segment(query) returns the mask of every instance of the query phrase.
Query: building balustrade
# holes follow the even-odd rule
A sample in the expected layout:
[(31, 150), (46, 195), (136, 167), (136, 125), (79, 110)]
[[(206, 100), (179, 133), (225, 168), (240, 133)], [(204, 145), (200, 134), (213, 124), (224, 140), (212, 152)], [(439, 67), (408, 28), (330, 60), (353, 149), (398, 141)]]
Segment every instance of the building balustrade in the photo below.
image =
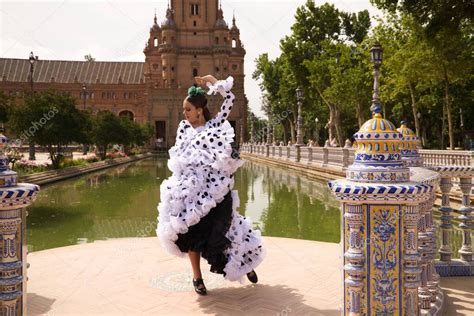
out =
[[(344, 235), (349, 235), (344, 253), (345, 261), (345, 309), (348, 315), (361, 315), (368, 310), (362, 297), (373, 297), (371, 314), (393, 304), (377, 302), (377, 293), (363, 292), (367, 290), (369, 275), (383, 279), (383, 269), (364, 272), (376, 246), (368, 249), (363, 244), (377, 239), (379, 246), (383, 244), (401, 245), (400, 264), (403, 286), (397, 300), (402, 308), (396, 312), (408, 315), (439, 315), (443, 302), (440, 284), (442, 276), (474, 276), (472, 237), (472, 223), (471, 193), (473, 188), (474, 164), (474, 153), (469, 151), (435, 150), (425, 150), (419, 149), (416, 157), (408, 157), (402, 161), (410, 170), (410, 181), (416, 183), (430, 192), (410, 197), (404, 202), (397, 199), (398, 207), (384, 211), (384, 203), (377, 202), (373, 196), (366, 202), (354, 203), (350, 194), (343, 194), (340, 190), (351, 190), (360, 186), (350, 182), (340, 182), (337, 194), (335, 183), (331, 189), (343, 203), (343, 213), (345, 218)], [(305, 145), (244, 143), (241, 147), (241, 153), (256, 157), (267, 158), (305, 168), (319, 170), (328, 167), (348, 172), (355, 161), (356, 148), (325, 147), (315, 147), (311, 144)], [(360, 232), (361, 221), (372, 220), (374, 224), (390, 213), (404, 218), (404, 226), (396, 228), (404, 231), (399, 240), (392, 239), (382, 242), (387, 237), (380, 232)], [(433, 207), (436, 199), (435, 190), (441, 195), (440, 224), (434, 222)], [(451, 199), (456, 196), (462, 205), (457, 211), (451, 207)], [(383, 187), (403, 189), (403, 185), (390, 181)], [(452, 248), (454, 235), (461, 245), (455, 246), (456, 254)], [(357, 194), (356, 201), (365, 201), (366, 197)], [(380, 187), (380, 185), (368, 185), (366, 189)], [(387, 225), (396, 224), (387, 219)]]

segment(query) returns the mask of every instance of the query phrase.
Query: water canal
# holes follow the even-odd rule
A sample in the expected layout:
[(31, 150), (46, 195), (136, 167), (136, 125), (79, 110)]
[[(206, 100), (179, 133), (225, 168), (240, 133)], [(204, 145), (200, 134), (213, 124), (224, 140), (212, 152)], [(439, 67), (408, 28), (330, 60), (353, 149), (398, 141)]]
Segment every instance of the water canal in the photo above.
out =
[[(146, 237), (155, 236), (157, 212), (156, 207), (160, 196), (159, 187), (161, 182), (171, 174), (166, 165), (166, 158), (156, 157), (44, 186), (36, 202), (28, 209), (27, 238), (28, 248), (30, 252), (112, 238), (131, 237)], [(260, 229), (265, 236), (294, 238), (338, 243), (340, 239), (340, 214), (339, 205), (327, 189), (325, 181), (316, 181), (280, 168), (266, 166), (258, 163), (246, 161), (245, 165), (235, 174), (235, 187), (239, 192), (241, 214), (252, 218), (255, 227)]]

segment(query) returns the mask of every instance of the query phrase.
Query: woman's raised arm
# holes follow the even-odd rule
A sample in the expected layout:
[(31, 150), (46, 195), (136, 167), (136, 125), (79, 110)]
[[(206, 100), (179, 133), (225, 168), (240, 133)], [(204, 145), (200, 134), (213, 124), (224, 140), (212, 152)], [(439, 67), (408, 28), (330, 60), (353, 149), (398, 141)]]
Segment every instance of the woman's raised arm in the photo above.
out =
[(224, 100), (218, 113), (209, 123), (214, 127), (217, 127), (224, 123), (228, 118), (234, 103), (235, 97), (231, 90), (233, 86), (234, 79), (230, 76), (225, 80), (218, 80), (212, 76), (208, 75), (203, 77), (197, 77), (196, 81), (200, 84), (206, 84), (209, 89), (208, 93), (209, 95), (219, 93), (223, 96)]

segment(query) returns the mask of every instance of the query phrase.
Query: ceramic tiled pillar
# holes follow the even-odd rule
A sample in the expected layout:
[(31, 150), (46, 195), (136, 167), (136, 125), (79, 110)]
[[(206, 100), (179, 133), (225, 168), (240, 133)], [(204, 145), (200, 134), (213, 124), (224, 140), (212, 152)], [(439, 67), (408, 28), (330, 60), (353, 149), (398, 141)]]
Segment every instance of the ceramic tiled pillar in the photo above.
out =
[(16, 173), (9, 170), (8, 165), (8, 160), (3, 151), (6, 145), (7, 141), (6, 137), (0, 132), (0, 249), (2, 250), (0, 254), (0, 308), (3, 315), (26, 315), (26, 291), (27, 265), (26, 258), (27, 254), (26, 241), (26, 207), (30, 205), (35, 199), (39, 190), (37, 185), (21, 183), (17, 183), (17, 177)]
[(419, 152), (421, 145), (420, 141), (413, 131), (406, 126), (405, 122), (402, 122), (401, 127), (397, 129), (402, 135), (400, 146), (403, 163), (410, 168), (411, 180), (417, 182), (433, 186), (433, 194), (424, 202), (420, 204), (420, 211), (418, 221), (418, 250), (421, 258), (420, 262), (421, 272), (421, 283), (418, 289), (418, 294), (420, 306), (423, 313), (433, 314), (437, 312), (439, 307), (442, 303), (442, 299), (441, 290), (439, 284), (439, 276), (436, 271), (434, 264), (436, 253), (436, 228), (433, 222), (433, 207), (435, 199), (434, 191), (438, 188), (440, 175), (438, 173), (428, 169), (423, 168), (423, 162)]
[(346, 179), (329, 182), (330, 188), (342, 205), (342, 214), (344, 265), (344, 315), (419, 315), (419, 303), (418, 290), (421, 272), (418, 239), (418, 222), (421, 210), (420, 205), (428, 201), (433, 192), (433, 185), (410, 181), (410, 172), (402, 160), (399, 147), (402, 136), (392, 123), (382, 118), (379, 106), (375, 106), (373, 118), (365, 123), (354, 136), (358, 145), (354, 160), (354, 164), (348, 167)]

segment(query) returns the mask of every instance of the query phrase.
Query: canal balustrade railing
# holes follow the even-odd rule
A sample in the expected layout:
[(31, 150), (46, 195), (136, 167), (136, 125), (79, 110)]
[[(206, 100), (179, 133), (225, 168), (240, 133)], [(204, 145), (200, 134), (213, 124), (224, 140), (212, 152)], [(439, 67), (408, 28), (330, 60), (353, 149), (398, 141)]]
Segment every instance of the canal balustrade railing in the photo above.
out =
[[(410, 169), (409, 173), (399, 171), (407, 177), (400, 183), (390, 168), (387, 172), (361, 171), (353, 166), (363, 165), (368, 147), (362, 147), (358, 142), (358, 148), (318, 147), (307, 145), (244, 143), (240, 149), (242, 154), (261, 158), (284, 165), (290, 163), (302, 170), (319, 169), (338, 169), (340, 174), (347, 173), (347, 180), (337, 180), (330, 187), (342, 204), (343, 219), (345, 268), (344, 314), (358, 315), (375, 313), (386, 308), (396, 310), (395, 314), (419, 315), (437, 315), (441, 313), (444, 300), (440, 285), (440, 276), (474, 276), (474, 268), (472, 244), (472, 210), (470, 206), (474, 165), (474, 151), (426, 150), (419, 149), (419, 141), (411, 130), (402, 125), (399, 131), (404, 136), (400, 144), (404, 166)], [(401, 279), (387, 279), (387, 270), (365, 267), (376, 253), (374, 249), (387, 243), (400, 246), (400, 262), (395, 263), (395, 269), (401, 270)], [(390, 293), (377, 293), (377, 282), (403, 282), (402, 292), (393, 293), (393, 301), (389, 300)], [(458, 229), (454, 230), (453, 215), (450, 196), (460, 194), (461, 206), (457, 211)], [(433, 212), (436, 190), (441, 192), (440, 225), (435, 224)], [(453, 259), (452, 236), (461, 234), (459, 252), (460, 259)], [(383, 230), (392, 228), (400, 233), (400, 240), (385, 240), (388, 235)], [(404, 219), (391, 228), (384, 216)], [(369, 225), (369, 232), (359, 232), (359, 225)], [(382, 294), (387, 296), (387, 300), (377, 301)], [(378, 195), (373, 195), (373, 190), (381, 190)], [(384, 265), (390, 265), (389, 259), (385, 258)], [(454, 183), (460, 190), (453, 192)], [(371, 278), (378, 280), (370, 286)], [(377, 146), (373, 141), (369, 146)], [(370, 155), (370, 159), (380, 159)], [(358, 190), (366, 190), (362, 195)], [(386, 179), (390, 173), (393, 178)], [(384, 207), (390, 203), (392, 208)], [(377, 121), (383, 120), (378, 116)], [(379, 200), (382, 195), (384, 201)]]
[[(301, 146), (278, 144), (273, 144), (269, 145), (260, 143), (244, 143), (241, 147), (241, 152), (251, 154), (258, 155), (275, 159), (281, 158), (309, 164), (311, 163), (325, 165), (331, 165), (345, 169), (354, 162), (355, 148), (327, 147), (317, 147), (305, 145)], [(432, 150), (420, 149), (419, 152), (425, 166), (453, 166), (474, 167), (474, 151), (440, 150)], [(299, 154), (300, 160), (296, 160)]]

